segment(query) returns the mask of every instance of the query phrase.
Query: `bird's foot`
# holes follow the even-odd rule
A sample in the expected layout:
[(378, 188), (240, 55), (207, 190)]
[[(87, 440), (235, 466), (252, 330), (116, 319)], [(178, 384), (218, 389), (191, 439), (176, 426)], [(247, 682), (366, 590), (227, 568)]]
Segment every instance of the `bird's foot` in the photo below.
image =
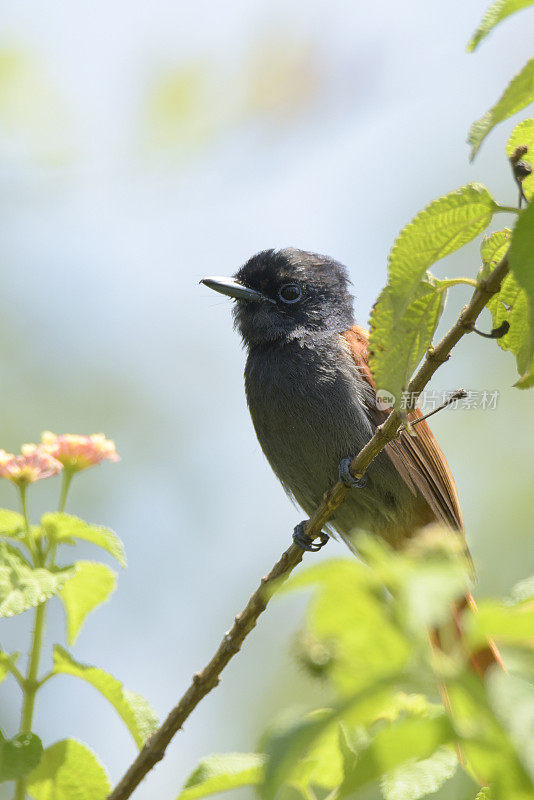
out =
[(317, 552), (327, 543), (329, 539), (328, 535), (322, 532), (320, 534), (320, 541), (316, 542), (310, 539), (304, 530), (309, 520), (304, 520), (297, 525), (294, 529), (293, 536), (293, 541), (297, 547), (304, 551), (311, 552)]
[(367, 478), (365, 474), (359, 479), (354, 478), (350, 472), (350, 465), (353, 458), (345, 458), (340, 461), (338, 471), (339, 480), (348, 488), (364, 488), (367, 484)]

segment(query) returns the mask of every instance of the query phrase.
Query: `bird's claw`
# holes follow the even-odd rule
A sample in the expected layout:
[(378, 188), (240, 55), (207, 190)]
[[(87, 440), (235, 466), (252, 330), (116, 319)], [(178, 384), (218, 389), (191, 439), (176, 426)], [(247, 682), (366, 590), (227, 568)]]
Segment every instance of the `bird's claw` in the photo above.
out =
[(350, 471), (351, 458), (345, 458), (340, 461), (338, 471), (339, 480), (348, 488), (364, 488), (367, 484), (367, 478), (365, 474), (361, 478), (357, 479), (353, 477)]
[(304, 520), (297, 525), (294, 529), (293, 536), (293, 541), (297, 547), (304, 551), (311, 552), (317, 552), (327, 543), (329, 539), (328, 535), (322, 532), (319, 534), (320, 541), (316, 542), (310, 539), (310, 537), (306, 534), (305, 530), (308, 520)]

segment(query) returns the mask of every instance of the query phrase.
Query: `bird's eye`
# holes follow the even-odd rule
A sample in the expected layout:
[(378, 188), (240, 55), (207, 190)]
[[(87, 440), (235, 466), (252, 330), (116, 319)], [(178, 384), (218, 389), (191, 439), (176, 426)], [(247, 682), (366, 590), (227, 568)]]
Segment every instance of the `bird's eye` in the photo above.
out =
[(278, 292), (279, 298), (285, 303), (290, 304), (298, 302), (302, 296), (302, 291), (301, 287), (297, 284), (293, 283), (289, 283), (282, 285)]

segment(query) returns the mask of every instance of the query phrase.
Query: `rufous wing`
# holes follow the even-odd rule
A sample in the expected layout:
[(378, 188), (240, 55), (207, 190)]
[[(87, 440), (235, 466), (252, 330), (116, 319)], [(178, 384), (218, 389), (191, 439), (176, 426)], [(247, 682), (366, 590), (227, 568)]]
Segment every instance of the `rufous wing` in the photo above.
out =
[[(413, 493), (419, 492), (427, 502), (437, 521), (441, 522), (454, 529), (463, 530), (463, 521), (456, 488), (451, 471), (443, 454), (426, 421), (422, 421), (412, 428), (414, 436), (403, 430), (398, 438), (388, 444), (385, 449), (400, 475)], [(369, 333), (360, 326), (356, 325), (342, 334), (359, 369), (361, 376), (373, 391), (368, 393), (369, 402), (365, 406), (371, 422), (377, 426), (385, 420), (389, 412), (378, 407), (374, 401), (376, 396), (376, 387), (369, 367), (368, 348)], [(408, 415), (412, 421), (422, 416), (420, 409), (416, 409)]]
[[(398, 438), (387, 445), (385, 449), (400, 474), (412, 492), (421, 494), (426, 501), (436, 520), (454, 529), (463, 531), (463, 521), (455, 484), (449, 466), (426, 421), (422, 421), (412, 428), (414, 436), (403, 430)], [(367, 397), (366, 409), (370, 420), (377, 426), (387, 418), (389, 411), (376, 406), (376, 387), (369, 367), (368, 350), (369, 333), (358, 325), (342, 334), (359, 369), (362, 377), (370, 388)], [(490, 666), (497, 664), (506, 671), (501, 655), (493, 640), (489, 639), (479, 650), (470, 654), (469, 658), (472, 668), (482, 677)], [(466, 592), (465, 599), (458, 601), (453, 610), (453, 623), (458, 637), (462, 638), (462, 613), (467, 606), (476, 612), (476, 604), (470, 592)], [(431, 639), (437, 647), (442, 648), (441, 635), (443, 629), (435, 629), (431, 634)], [(423, 416), (418, 408), (408, 415), (412, 421)], [(444, 703), (448, 702), (447, 688), (443, 687)], [(471, 563), (474, 578), (474, 570), (466, 544), (466, 555)]]

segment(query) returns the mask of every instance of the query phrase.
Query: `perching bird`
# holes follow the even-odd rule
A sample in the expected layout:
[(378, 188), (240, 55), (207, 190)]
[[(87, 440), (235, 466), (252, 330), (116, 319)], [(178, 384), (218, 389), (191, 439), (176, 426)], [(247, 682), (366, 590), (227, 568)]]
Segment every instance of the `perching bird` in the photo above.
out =
[[(246, 396), (258, 440), (272, 468), (286, 490), (309, 516), (319, 504), (324, 492), (339, 478), (353, 488), (329, 521), (329, 532), (337, 532), (350, 546), (352, 534), (362, 529), (381, 536), (397, 550), (421, 527), (436, 520), (455, 530), (464, 527), (455, 484), (444, 456), (425, 421), (418, 423), (412, 436), (405, 431), (376, 457), (361, 480), (356, 482), (347, 470), (349, 462), (372, 437), (376, 428), (389, 414), (378, 398), (368, 362), (368, 333), (355, 323), (347, 269), (332, 258), (292, 248), (277, 251), (268, 249), (252, 257), (232, 278), (206, 278), (201, 283), (236, 300), (233, 318), (248, 351), (245, 373)], [(303, 549), (319, 549), (304, 536), (303, 522), (295, 529), (294, 540)], [(417, 409), (412, 417), (422, 416)]]

